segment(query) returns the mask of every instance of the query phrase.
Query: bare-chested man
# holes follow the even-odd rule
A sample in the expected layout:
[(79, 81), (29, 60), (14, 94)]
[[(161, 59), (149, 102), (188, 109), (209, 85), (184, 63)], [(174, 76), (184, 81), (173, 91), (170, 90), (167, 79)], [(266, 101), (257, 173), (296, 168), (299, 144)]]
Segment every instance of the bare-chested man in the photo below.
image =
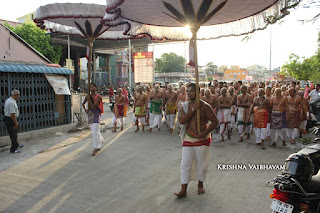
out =
[(181, 88), (184, 87), (183, 82), (179, 82), (179, 87), (176, 92), (178, 96), (181, 94)]
[(240, 88), (238, 82), (234, 82), (234, 94), (238, 96), (240, 93)]
[(159, 87), (160, 86), (156, 84), (154, 88), (151, 93), (150, 98), (151, 103), (150, 108), (150, 119), (149, 121), (150, 129), (146, 131), (149, 131), (151, 134), (153, 128), (157, 126), (159, 131), (160, 131), (160, 126), (162, 118), (162, 111), (164, 95), (162, 91), (160, 91)]
[(117, 91), (117, 95), (115, 97), (115, 101), (114, 114), (113, 118), (112, 123), (114, 126), (114, 130), (111, 132), (116, 132), (117, 121), (118, 119), (120, 120), (120, 124), (121, 126), (120, 131), (124, 130), (123, 129), (123, 122), (124, 112), (125, 98), (122, 94), (122, 90), (120, 87)]
[(295, 139), (299, 136), (299, 131), (300, 115), (301, 111), (302, 101), (301, 97), (296, 94), (296, 92), (295, 88), (290, 88), (289, 91), (289, 95), (287, 98), (288, 105), (286, 113), (287, 134), (287, 137), (290, 138), (290, 143), (293, 144), (295, 143)]
[(251, 96), (247, 94), (247, 88), (244, 84), (240, 89), (241, 91), (241, 95), (238, 96), (237, 101), (238, 111), (237, 115), (238, 119), (238, 129), (240, 136), (240, 138), (238, 142), (242, 142), (243, 141), (243, 137), (246, 133), (247, 135), (247, 139), (249, 139), (250, 138), (251, 128), (252, 123), (250, 119), (251, 112), (251, 108), (250, 108), (252, 103), (251, 98)]
[(255, 133), (256, 139), (256, 145), (261, 145), (261, 149), (265, 149), (264, 144), (264, 142), (267, 136), (267, 124), (270, 118), (269, 117), (271, 110), (270, 105), (270, 101), (269, 99), (265, 97), (265, 93), (264, 89), (260, 88), (258, 91), (258, 97), (255, 98), (253, 102), (253, 108), (254, 114), (253, 125)]
[(231, 130), (230, 124), (231, 118), (231, 114), (232, 98), (227, 94), (227, 90), (226, 88), (222, 88), (221, 91), (221, 95), (218, 99), (218, 118), (220, 125), (220, 130), (221, 140), (220, 142), (224, 141), (224, 136), (227, 131), (228, 140), (229, 138), (230, 140)]
[(212, 108), (213, 102), (212, 97), (210, 93), (210, 90), (209, 89), (205, 89), (204, 95), (205, 96), (201, 99), (210, 105)]
[(284, 84), (281, 88), (282, 92), (282, 96), (289, 96), (289, 94), (287, 90), (287, 88)]
[(182, 102), (187, 102), (188, 100), (188, 99), (185, 86), (182, 86), (180, 89), (180, 93), (179, 93), (177, 101), (178, 106), (179, 108), (181, 104), (178, 104)]
[(146, 85), (145, 90), (145, 94), (147, 95), (148, 101), (147, 110), (146, 117), (146, 121), (147, 125), (149, 124), (150, 114), (150, 104), (151, 104), (150, 100), (151, 90), (149, 85)]
[(146, 124), (145, 117), (146, 119), (146, 113), (148, 101), (147, 95), (144, 93), (143, 92), (142, 86), (139, 86), (138, 89), (137, 93), (135, 94), (134, 103), (134, 108), (133, 112), (135, 113), (135, 117), (137, 118), (135, 122), (137, 128), (135, 131), (135, 132), (139, 131), (139, 119), (142, 126), (142, 130), (144, 133), (144, 127)]
[[(280, 88), (280, 82), (279, 84), (278, 82), (274, 84), (276, 85), (272, 87), (271, 93), (274, 94), (275, 94), (275, 90), (278, 88)], [(281, 92), (281, 89), (280, 90)]]
[(230, 122), (231, 132), (232, 134), (232, 130), (235, 126), (236, 122), (237, 106), (237, 96), (238, 95), (234, 94), (234, 89), (235, 88), (231, 87), (229, 89), (229, 94), (231, 98), (232, 102), (231, 111), (231, 120)]
[(173, 91), (172, 85), (169, 85), (167, 86), (168, 90), (165, 94), (165, 98), (164, 103), (166, 111), (166, 120), (169, 127), (169, 132), (172, 133), (173, 131), (175, 121), (177, 106), (177, 101), (178, 97), (175, 91)]
[(200, 90), (200, 94), (198, 95), (200, 95), (200, 99), (203, 100), (204, 95), (205, 97), (204, 91), (205, 93), (205, 88), (201, 88)]
[[(214, 128), (218, 125), (218, 121), (212, 109), (208, 104), (203, 101), (200, 101), (200, 104), (196, 104), (196, 86), (194, 83), (190, 83), (187, 88), (189, 102), (183, 103), (183, 108), (180, 112), (179, 118), (179, 122), (184, 125), (181, 131), (181, 137), (183, 144), (182, 150), (181, 173), (181, 188), (180, 192), (174, 194), (179, 198), (187, 195), (187, 188), (188, 184), (192, 177), (196, 177), (198, 181), (198, 194), (202, 194), (205, 193), (203, 182), (205, 181), (210, 159), (210, 151), (209, 146), (211, 142), (211, 133)], [(197, 131), (197, 115), (196, 111), (199, 109), (200, 111), (200, 132)], [(210, 125), (208, 127), (208, 121), (211, 121)], [(192, 170), (193, 165), (196, 167)], [(196, 174), (192, 174), (193, 171)]]
[[(97, 88), (96, 84), (92, 83), (90, 85), (90, 94), (87, 95), (82, 105), (85, 111), (88, 115), (88, 121), (93, 137), (93, 150), (92, 155), (94, 156), (97, 154), (101, 147), (104, 140), (100, 132), (100, 122), (101, 114), (103, 111), (103, 105), (101, 96), (97, 93)], [(88, 110), (85, 106), (88, 101)]]
[(270, 146), (276, 146), (276, 142), (280, 136), (281, 139), (283, 143), (283, 146), (286, 146), (285, 140), (286, 136), (286, 115), (287, 101), (287, 97), (281, 95), (281, 91), (280, 87), (275, 89), (275, 94), (272, 98), (271, 101), (271, 105), (272, 109), (271, 118), (270, 122), (271, 122), (270, 128), (272, 143)]
[[(271, 87), (270, 86), (266, 86), (265, 89), (265, 97), (269, 99), (269, 101), (271, 101), (272, 95), (271, 91)], [(270, 139), (271, 135), (270, 126), (270, 122), (268, 122), (267, 127), (267, 139)], [(271, 114), (270, 115), (271, 117)]]
[(217, 113), (217, 109), (218, 95), (216, 92), (215, 87), (212, 85), (210, 88), (211, 97), (212, 103), (211, 107), (212, 107), (215, 113)]
[(307, 112), (309, 112), (309, 120), (311, 120), (311, 112), (310, 105), (308, 100), (304, 98), (304, 92), (302, 91), (300, 91), (296, 94), (299, 95), (302, 99), (301, 114), (301, 118), (299, 130), (300, 130), (300, 138), (302, 138), (302, 134), (305, 133), (307, 133), (307, 129), (306, 129), (308, 117), (307, 116)]

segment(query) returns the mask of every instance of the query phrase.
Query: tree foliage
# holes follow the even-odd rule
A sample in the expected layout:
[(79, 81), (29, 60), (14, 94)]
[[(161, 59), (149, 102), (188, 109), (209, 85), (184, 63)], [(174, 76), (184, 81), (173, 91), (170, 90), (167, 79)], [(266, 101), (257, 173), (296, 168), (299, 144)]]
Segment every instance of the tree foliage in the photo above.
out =
[(207, 75), (213, 74), (217, 72), (218, 66), (216, 65), (212, 62), (208, 62), (206, 66), (205, 71)]
[(176, 72), (184, 72), (186, 61), (184, 57), (178, 55), (172, 52), (170, 53), (165, 53), (161, 55), (161, 57), (156, 59), (155, 62), (155, 69), (156, 71), (161, 73)]
[(46, 32), (35, 25), (31, 24), (23, 24), (20, 26), (15, 27), (11, 26), (7, 23), (4, 24), (11, 30), (18, 35), (34, 48), (54, 63), (59, 63), (61, 55), (62, 55), (62, 47), (56, 44), (54, 44), (51, 38)]
[(292, 53), (289, 57), (289, 61), (285, 63), (286, 64), (282, 66), (282, 72), (283, 74), (292, 76), (299, 80), (310, 80), (314, 82), (320, 83), (320, 33), (319, 31), (318, 45), (318, 49), (315, 55), (314, 55), (309, 58), (301, 58), (297, 55)]

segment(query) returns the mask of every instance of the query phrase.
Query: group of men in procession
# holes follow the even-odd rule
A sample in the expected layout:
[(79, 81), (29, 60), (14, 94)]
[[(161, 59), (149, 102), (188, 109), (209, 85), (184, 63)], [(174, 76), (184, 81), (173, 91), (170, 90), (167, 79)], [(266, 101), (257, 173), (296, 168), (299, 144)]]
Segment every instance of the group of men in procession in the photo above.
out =
[[(282, 141), (282, 145), (286, 147), (286, 138), (293, 144), (300, 134), (306, 132), (306, 122), (308, 117), (310, 120), (310, 108), (307, 98), (294, 81), (290, 85), (273, 82), (267, 84), (254, 82), (243, 86), (241, 81), (228, 83), (214, 81), (214, 83), (208, 86), (201, 84), (200, 99), (209, 104), (215, 113), (219, 121), (219, 125), (216, 129), (220, 134), (222, 143), (226, 138), (230, 139), (232, 134), (232, 130), (237, 128), (240, 136), (238, 142), (242, 142), (245, 136), (249, 139), (253, 131), (256, 137), (256, 145), (260, 145), (262, 149), (266, 149), (264, 143), (266, 139), (271, 139), (273, 143), (269, 146), (275, 146), (279, 136)], [(160, 132), (160, 125), (163, 121), (168, 126), (170, 134), (173, 132), (175, 123), (180, 120), (176, 116), (180, 114), (182, 107), (182, 103), (187, 102), (188, 98), (185, 85), (180, 82), (180, 88), (175, 91), (171, 85), (167, 83), (162, 89), (156, 82), (153, 86), (147, 85), (144, 90), (143, 86), (138, 86), (134, 96), (134, 122), (137, 128), (135, 132), (139, 131), (139, 125), (141, 122), (142, 131), (145, 132), (145, 126), (149, 125), (149, 133), (156, 127)], [(121, 89), (118, 89), (118, 95), (116, 96), (115, 113), (113, 122), (116, 130), (116, 118), (121, 119), (121, 124), (124, 116), (121, 112), (123, 108), (125, 98)]]
[[(181, 84), (176, 92), (168, 82), (162, 89), (157, 83), (143, 87), (139, 85), (134, 93), (133, 122), (137, 128), (135, 132), (140, 130), (139, 124), (141, 124), (143, 133), (148, 124), (150, 134), (155, 127), (159, 130), (163, 120), (170, 133), (173, 133), (177, 121), (179, 123), (182, 146), (182, 158), (180, 167), (181, 185), (181, 190), (174, 194), (179, 198), (187, 195), (187, 187), (190, 180), (198, 180), (198, 194), (205, 193), (203, 184), (205, 180), (210, 160), (210, 147), (212, 132), (216, 131), (220, 133), (222, 143), (226, 138), (231, 139), (232, 130), (237, 128), (240, 137), (238, 142), (243, 142), (245, 135), (248, 140), (254, 131), (256, 139), (256, 144), (265, 149), (264, 141), (269, 137), (272, 141), (271, 146), (275, 147), (279, 136), (282, 141), (282, 145), (286, 146), (287, 137), (291, 144), (295, 144), (295, 139), (306, 132), (307, 119), (311, 119), (310, 105), (308, 99), (318, 98), (320, 85), (317, 84), (315, 90), (306, 90), (301, 93), (299, 85), (294, 82), (287, 84), (276, 82), (259, 83), (254, 82), (243, 85), (241, 81), (228, 83), (214, 81), (214, 83), (207, 86), (202, 84), (199, 92), (200, 102), (196, 102), (196, 87), (195, 83)], [(123, 130), (123, 118), (126, 117), (128, 106), (128, 93), (125, 87), (118, 89), (116, 94), (113, 121), (115, 133), (117, 121), (120, 120), (121, 130)], [(101, 104), (100, 97), (93, 93), (85, 99), (94, 109)], [(94, 149), (100, 149), (102, 137), (97, 132), (93, 139), (100, 146)], [(95, 127), (93, 123), (92, 128), (93, 134)], [(96, 89), (93, 84), (92, 91)], [(93, 110), (91, 116), (95, 117)]]
[[(245, 135), (248, 140), (254, 130), (256, 144), (265, 149), (265, 140), (270, 138), (273, 142), (269, 145), (275, 147), (279, 136), (282, 141), (282, 145), (286, 147), (286, 138), (293, 145), (301, 133), (306, 133), (307, 120), (311, 120), (311, 113), (309, 101), (319, 99), (320, 85), (316, 85), (314, 89), (308, 85), (302, 91), (296, 82), (286, 83), (272, 82), (262, 83), (253, 82), (243, 86), (241, 81), (228, 83), (215, 81), (211, 85), (201, 84), (199, 94), (201, 101), (196, 102), (196, 87), (195, 83), (181, 84), (176, 92), (168, 82), (162, 89), (157, 83), (143, 87), (139, 85), (134, 93), (133, 120), (137, 128), (135, 132), (139, 131), (140, 122), (144, 133), (145, 126), (149, 125), (150, 134), (157, 127), (159, 132), (163, 119), (170, 133), (174, 133), (175, 123), (179, 123), (180, 131), (179, 131), (182, 142), (182, 159), (180, 168), (181, 182), (181, 190), (174, 194), (179, 198), (185, 196), (187, 192), (187, 187), (190, 180), (198, 180), (198, 195), (205, 192), (203, 184), (205, 180), (210, 160), (210, 147), (212, 132), (216, 131), (220, 133), (222, 143), (226, 138), (231, 139), (232, 130), (237, 128), (240, 137), (238, 142), (243, 142)], [(104, 140), (100, 132), (100, 119), (103, 112), (103, 103), (102, 98), (97, 92), (97, 86), (91, 82), (90, 91), (83, 103), (83, 107), (88, 115), (88, 122), (93, 134), (93, 155), (98, 154)], [(8, 129), (12, 144), (10, 153), (20, 153), (17, 149), (23, 147), (17, 143), (17, 133), (19, 112), (16, 102), (21, 94), (18, 90), (12, 90), (11, 97), (6, 100), (4, 107), (4, 121)], [(116, 132), (118, 119), (121, 126), (120, 130), (123, 130), (123, 118), (127, 116), (127, 111), (129, 106), (128, 93), (126, 87), (118, 88), (115, 99), (114, 114), (112, 122), (114, 126), (113, 132)]]

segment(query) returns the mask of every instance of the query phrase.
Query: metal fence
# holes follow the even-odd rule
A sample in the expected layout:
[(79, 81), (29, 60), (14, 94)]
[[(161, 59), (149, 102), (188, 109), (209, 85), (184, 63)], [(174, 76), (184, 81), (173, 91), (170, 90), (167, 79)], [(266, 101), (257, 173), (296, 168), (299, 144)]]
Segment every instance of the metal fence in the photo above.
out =
[(70, 100), (70, 96), (57, 96), (46, 78), (44, 74), (36, 73), (18, 73), (0, 72), (0, 124), (0, 136), (7, 135), (6, 127), (3, 121), (4, 113), (3, 111), (5, 100), (10, 97), (12, 89), (17, 89), (21, 92), (20, 97), (17, 103), (20, 114), (18, 118), (19, 128), (18, 132), (24, 132), (67, 124), (71, 123)]

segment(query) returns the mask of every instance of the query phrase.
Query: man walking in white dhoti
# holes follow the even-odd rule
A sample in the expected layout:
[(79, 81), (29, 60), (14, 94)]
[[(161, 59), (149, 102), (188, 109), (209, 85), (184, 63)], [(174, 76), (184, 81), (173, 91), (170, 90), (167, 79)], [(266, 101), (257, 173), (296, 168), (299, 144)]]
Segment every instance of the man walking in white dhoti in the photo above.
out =
[(169, 127), (169, 132), (172, 133), (173, 131), (174, 126), (175, 122), (177, 107), (177, 101), (178, 97), (175, 91), (173, 91), (172, 86), (170, 84), (167, 86), (168, 90), (164, 95), (164, 101), (166, 116), (166, 120)]
[[(187, 187), (190, 180), (198, 180), (198, 194), (202, 194), (205, 193), (203, 182), (205, 181), (210, 159), (209, 155), (210, 151), (209, 147), (211, 142), (211, 133), (214, 128), (218, 125), (218, 121), (216, 116), (211, 106), (202, 100), (198, 105), (196, 102), (196, 85), (193, 83), (189, 84), (187, 89), (189, 101), (182, 104), (182, 109), (179, 115), (179, 121), (183, 126), (180, 135), (183, 143), (182, 147), (181, 176), (181, 188), (180, 192), (174, 194), (179, 198), (187, 195)], [(200, 112), (200, 132), (197, 131), (197, 117), (196, 112), (199, 108)], [(210, 125), (208, 127), (208, 121), (211, 121)]]
[(157, 83), (154, 88), (151, 92), (150, 97), (150, 104), (151, 102), (150, 109), (150, 117), (149, 124), (150, 128), (146, 131), (152, 132), (152, 128), (157, 127), (160, 132), (160, 126), (162, 118), (162, 112), (164, 95), (162, 91), (159, 90), (159, 86)]
[(221, 95), (218, 99), (218, 119), (220, 123), (220, 132), (221, 138), (220, 142), (223, 142), (225, 134), (228, 133), (228, 139), (230, 139), (231, 131), (230, 120), (231, 122), (231, 110), (232, 100), (230, 96), (228, 95), (227, 94), (227, 90), (226, 88), (222, 88), (221, 91)]

